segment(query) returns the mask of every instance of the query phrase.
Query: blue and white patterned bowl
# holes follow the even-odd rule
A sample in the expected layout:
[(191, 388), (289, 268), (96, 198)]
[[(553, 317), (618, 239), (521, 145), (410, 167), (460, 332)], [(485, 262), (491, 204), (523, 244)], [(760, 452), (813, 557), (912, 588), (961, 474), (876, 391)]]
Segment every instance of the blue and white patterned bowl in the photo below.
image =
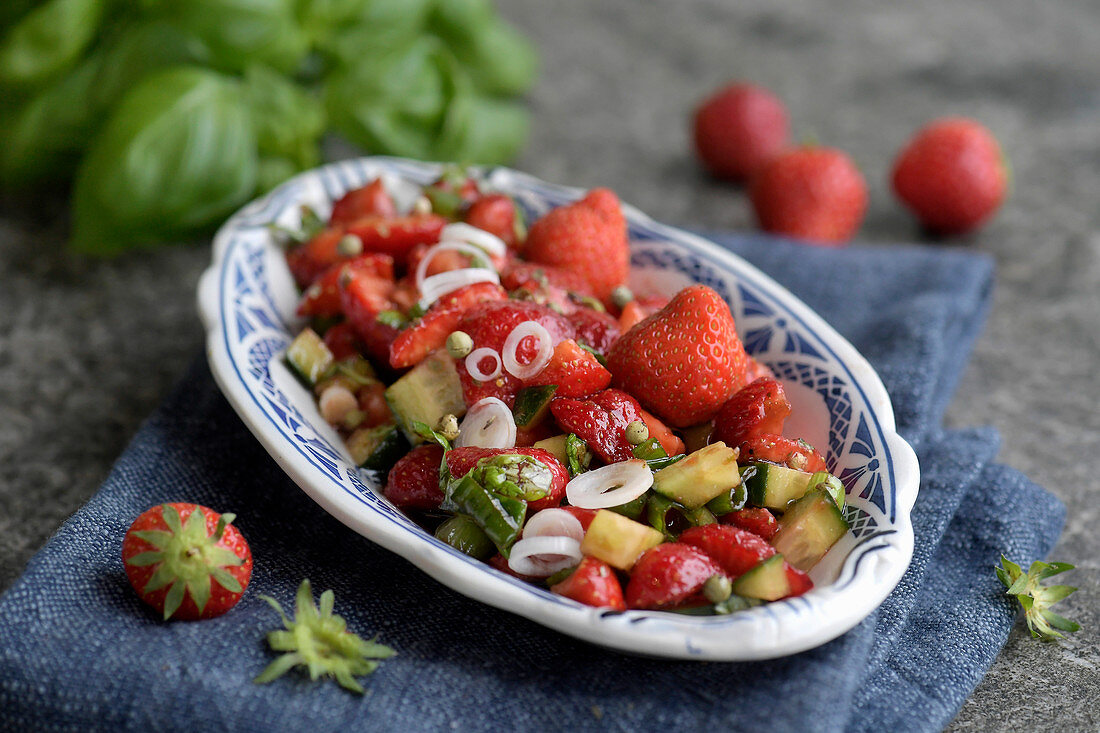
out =
[[(301, 325), (294, 314), (298, 296), (283, 256), (266, 225), (274, 221), (294, 227), (304, 203), (325, 215), (343, 192), (382, 176), (401, 204), (409, 205), (419, 186), (437, 178), (439, 165), (379, 157), (335, 163), (298, 176), (235, 214), (215, 236), (213, 264), (203, 275), (197, 295), (207, 334), (208, 356), (214, 376), (235, 410), (290, 477), (329, 513), (364, 536), (407, 559), (434, 578), (462, 594), (587, 641), (633, 653), (674, 658), (733, 661), (772, 658), (812, 648), (845, 633), (878, 606), (897, 584), (912, 557), (913, 539), (910, 512), (917, 493), (919, 470), (913, 450), (897, 435), (889, 397), (870, 365), (824, 321), (778, 284), (742, 260), (695, 235), (654, 222), (637, 210), (624, 206), (632, 243), (632, 285), (636, 291), (669, 294), (694, 281), (714, 288), (729, 303), (748, 352), (779, 374), (794, 408), (786, 432), (826, 449), (830, 469), (844, 481), (849, 495), (846, 514), (852, 528), (811, 573), (816, 588), (805, 595), (726, 616), (698, 617), (651, 611), (612, 612), (588, 607), (516, 580), (458, 552), (421, 530), (382, 496), (384, 478), (354, 466), (338, 435), (320, 418), (312, 396), (293, 379), (280, 358)], [(580, 190), (548, 184), (507, 168), (482, 171), (486, 186), (513, 195), (531, 218), (582, 195)]]

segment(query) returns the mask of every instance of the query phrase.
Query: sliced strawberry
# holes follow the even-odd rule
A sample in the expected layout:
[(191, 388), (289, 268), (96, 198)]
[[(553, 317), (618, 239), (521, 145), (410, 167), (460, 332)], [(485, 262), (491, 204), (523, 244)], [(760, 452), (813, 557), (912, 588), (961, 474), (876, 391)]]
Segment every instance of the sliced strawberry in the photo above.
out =
[(761, 434), (740, 443), (740, 462), (760, 460), (786, 465), (795, 469), (809, 472), (826, 471), (827, 467), (822, 455), (806, 442), (771, 434)]
[(442, 228), (447, 224), (446, 218), (433, 214), (414, 214), (401, 217), (365, 216), (347, 224), (347, 232), (358, 236), (362, 242), (364, 252), (378, 252), (391, 255), (399, 263), (404, 264), (413, 248), (420, 244), (438, 242)]
[(324, 342), (337, 361), (353, 357), (359, 354), (359, 339), (353, 327), (345, 321), (332, 326), (324, 333)]
[(650, 609), (675, 606), (697, 593), (711, 576), (722, 574), (722, 570), (716, 562), (694, 547), (680, 543), (664, 543), (644, 552), (634, 565), (625, 594), (627, 607), (641, 609)]
[(555, 419), (564, 430), (574, 433), (586, 442), (593, 452), (608, 464), (633, 458), (633, 446), (626, 440), (625, 429), (631, 422), (641, 419), (641, 408), (637, 401), (627, 393), (616, 389), (608, 389), (584, 400), (569, 398), (555, 398), (551, 403), (551, 411)]
[(536, 443), (559, 434), (559, 430), (553, 420), (547, 417), (530, 426), (524, 427), (517, 426), (517, 434), (515, 446), (526, 447), (532, 446)]
[(400, 508), (438, 509), (444, 497), (439, 485), (439, 471), (443, 456), (443, 448), (434, 444), (423, 444), (413, 449), (396, 463), (390, 470), (384, 494), (392, 503)]
[(551, 483), (547, 496), (529, 503), (529, 512), (558, 506), (564, 497), (566, 484), (569, 480), (568, 469), (549, 452), (542, 449), (529, 447), (497, 448), (460, 447), (448, 452), (446, 458), (448, 471), (455, 478), (464, 476), (471, 471), (482, 458), (503, 455), (524, 455), (533, 457), (550, 468), (552, 476)]
[(563, 397), (580, 397), (592, 394), (608, 387), (611, 380), (611, 373), (601, 365), (595, 355), (581, 348), (571, 339), (567, 339), (557, 345), (548, 365), (536, 375), (524, 381), (524, 386), (551, 385), (558, 385), (555, 395)]
[(641, 418), (647, 427), (650, 438), (656, 438), (667, 455), (672, 456), (686, 453), (684, 441), (677, 437), (659, 418), (640, 408)]
[(775, 554), (775, 549), (766, 541), (759, 536), (736, 527), (720, 524), (712, 524), (688, 528), (680, 536), (679, 541), (697, 548), (720, 565), (731, 580), (743, 574), (763, 560)]
[(356, 394), (359, 408), (365, 415), (360, 427), (375, 427), (382, 424), (393, 422), (393, 416), (385, 397), (385, 385), (379, 380), (360, 387)]
[(759, 507), (747, 507), (718, 517), (721, 523), (734, 526), (752, 533), (766, 540), (770, 540), (778, 531), (779, 527), (778, 520), (767, 508)]
[(613, 569), (607, 563), (592, 557), (585, 557), (568, 578), (550, 587), (551, 592), (567, 597), (587, 605), (597, 607), (607, 607), (620, 611), (626, 610), (621, 584)]
[(395, 203), (383, 184), (382, 179), (378, 178), (365, 186), (349, 191), (335, 202), (329, 221), (329, 225), (349, 223), (366, 216), (396, 217), (397, 212)]
[(719, 411), (714, 420), (714, 439), (722, 441), (731, 446), (739, 445), (745, 441), (762, 434), (782, 434), (784, 420), (790, 415), (791, 407), (781, 383), (765, 376), (741, 388)]
[(542, 286), (549, 285), (581, 296), (594, 297), (592, 289), (587, 280), (576, 273), (559, 267), (512, 259), (501, 272), (501, 283), (507, 290), (514, 290), (530, 285)]
[(764, 364), (753, 358), (749, 357), (746, 369), (746, 376), (747, 384), (761, 378), (768, 378), (775, 379), (776, 376), (772, 370)]
[(636, 325), (644, 320), (647, 316), (645, 309), (636, 300), (632, 300), (623, 307), (618, 323), (621, 333), (625, 333)]
[(396, 285), (391, 281), (369, 275), (358, 274), (346, 281), (341, 281), (341, 304), (347, 320), (363, 342), (370, 357), (377, 363), (388, 363), (390, 346), (399, 333), (398, 329), (378, 320), (378, 315), (384, 311), (396, 309), (396, 304), (389, 299)]
[(297, 310), (298, 315), (306, 317), (335, 317), (343, 314), (340, 292), (340, 278), (349, 278), (362, 274), (393, 281), (393, 258), (387, 255), (375, 253), (368, 253), (348, 260), (339, 262), (331, 266), (304, 291)]
[(408, 275), (398, 280), (391, 298), (400, 311), (407, 313), (417, 304), (420, 298), (420, 294), (411, 275)]
[(305, 289), (331, 267), (345, 259), (337, 250), (337, 245), (346, 232), (340, 227), (334, 227), (322, 231), (306, 242), (289, 249), (286, 254), (288, 266), (299, 288)]
[(794, 567), (784, 560), (784, 566), (791, 591), (787, 597), (792, 597), (799, 596), (811, 590), (814, 586), (813, 582), (805, 572)]
[(602, 355), (606, 355), (620, 335), (619, 321), (606, 312), (586, 307), (579, 307), (568, 316), (576, 331), (576, 340), (591, 348)]
[(581, 524), (583, 530), (587, 532), (588, 528), (598, 511), (594, 509), (588, 509), (572, 506), (562, 506), (561, 509), (568, 512), (578, 519)]
[(390, 346), (389, 364), (396, 369), (414, 366), (434, 351), (445, 346), (447, 338), (458, 326), (463, 314), (471, 307), (480, 302), (506, 299), (507, 295), (498, 284), (485, 282), (467, 286), (442, 297), (428, 309), (424, 316), (400, 333)]
[(501, 239), (511, 250), (519, 246), (519, 236), (523, 226), (517, 220), (515, 203), (508, 195), (496, 193), (481, 196), (471, 203), (465, 213), (466, 223), (495, 235)]

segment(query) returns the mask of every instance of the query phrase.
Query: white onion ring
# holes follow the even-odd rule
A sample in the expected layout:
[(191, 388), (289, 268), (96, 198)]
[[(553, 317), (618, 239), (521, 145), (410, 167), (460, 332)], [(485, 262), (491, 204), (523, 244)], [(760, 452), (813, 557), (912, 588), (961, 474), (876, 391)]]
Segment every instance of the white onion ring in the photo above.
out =
[(534, 577), (548, 577), (559, 571), (577, 565), (583, 558), (580, 548), (580, 542), (570, 537), (548, 536), (538, 536), (519, 540), (511, 548), (508, 563), (510, 569), (519, 574)]
[[(470, 244), (462, 242), (440, 242), (427, 250), (418, 264), (415, 276), (415, 283), (422, 292), (425, 281), (432, 279), (426, 277), (428, 267), (435, 256), (444, 251), (458, 251), (476, 259), (488, 260), (486, 252)], [(490, 267), (488, 271), (495, 273), (490, 259)], [(484, 268), (463, 268), (467, 269), (486, 269)]]
[(583, 540), (584, 530), (579, 520), (572, 514), (566, 510), (555, 508), (547, 508), (536, 513), (528, 520), (523, 529), (521, 537), (526, 538), (544, 536), (552, 536), (569, 537), (579, 542)]
[[(475, 350), (468, 354), (465, 360), (465, 366), (468, 373), (477, 380), (483, 382), (489, 381), (497, 378), (502, 373), (502, 364), (500, 355), (493, 349), (487, 347), (483, 347)], [(481, 370), (480, 363), (483, 359), (492, 357), (495, 361), (495, 370), (491, 373), (486, 373)]]
[(420, 306), (426, 309), (439, 299), (454, 291), (479, 282), (490, 282), (499, 284), (499, 276), (493, 271), (481, 268), (463, 268), (463, 269), (448, 271), (431, 276), (425, 279), (420, 288), (421, 298), (419, 302)]
[(440, 241), (467, 243), (474, 245), (494, 256), (504, 256), (507, 252), (507, 247), (504, 241), (492, 233), (462, 222), (456, 222), (444, 226), (440, 235)]
[[(554, 348), (551, 336), (545, 327), (536, 321), (528, 320), (517, 325), (509, 334), (503, 346), (502, 355), (504, 368), (510, 373), (520, 379), (527, 379), (534, 376), (543, 370), (550, 362)], [(533, 360), (527, 364), (520, 364), (517, 357), (517, 351), (522, 341), (529, 336), (534, 337), (538, 343), (538, 350)]]
[(460, 426), (459, 435), (455, 442), (455, 447), (508, 448), (514, 447), (517, 434), (517, 428), (511, 409), (499, 399), (494, 397), (486, 397), (471, 406)]
[(602, 509), (621, 505), (633, 500), (645, 493), (653, 484), (653, 474), (644, 460), (632, 459), (615, 463), (576, 476), (566, 486), (567, 499), (571, 505), (588, 509)]

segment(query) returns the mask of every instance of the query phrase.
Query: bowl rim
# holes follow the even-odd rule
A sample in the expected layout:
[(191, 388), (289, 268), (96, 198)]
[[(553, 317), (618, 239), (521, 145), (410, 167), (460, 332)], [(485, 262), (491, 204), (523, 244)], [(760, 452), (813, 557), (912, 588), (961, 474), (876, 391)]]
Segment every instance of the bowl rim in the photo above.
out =
[[(778, 601), (727, 616), (697, 617), (654, 611), (615, 612), (585, 606), (520, 581), (449, 548), (431, 536), (379, 511), (378, 507), (325, 480), (301, 451), (286, 451), (286, 436), (269, 416), (265, 415), (233, 356), (225, 321), (229, 254), (243, 223), (286, 193), (324, 175), (338, 181), (354, 181), (357, 169), (381, 168), (397, 175), (417, 171), (421, 177), (439, 172), (443, 164), (375, 156), (335, 162), (302, 173), (238, 210), (218, 231), (214, 238), (212, 263), (201, 276), (196, 298), (207, 335), (207, 355), (215, 380), (239, 416), (291, 479), (327, 512), (358, 533), (406, 559), (439, 582), (470, 598), (524, 617), (571, 636), (620, 651), (651, 656), (718, 661), (744, 661), (784, 656), (813, 648), (844, 634), (877, 608), (899, 582), (913, 554), (913, 531), (910, 515), (919, 484), (919, 466), (913, 449), (897, 434), (892, 404), (879, 376), (854, 347), (802, 301), (745, 260), (698, 235), (657, 222), (633, 206), (622, 204), (628, 222), (645, 228), (703, 258), (735, 279), (747, 276), (824, 343), (847, 372), (853, 388), (859, 390), (880, 430), (894, 482), (890, 530), (860, 542), (867, 545), (857, 557), (852, 549), (833, 585), (815, 589), (815, 604), (801, 598)], [(584, 189), (549, 183), (525, 173), (502, 167), (476, 169), (487, 180), (571, 200), (582, 197)], [(792, 623), (808, 610), (814, 613), (813, 623)], [(347, 479), (363, 481), (358, 470), (348, 466)], [(363, 512), (364, 503), (376, 511)]]

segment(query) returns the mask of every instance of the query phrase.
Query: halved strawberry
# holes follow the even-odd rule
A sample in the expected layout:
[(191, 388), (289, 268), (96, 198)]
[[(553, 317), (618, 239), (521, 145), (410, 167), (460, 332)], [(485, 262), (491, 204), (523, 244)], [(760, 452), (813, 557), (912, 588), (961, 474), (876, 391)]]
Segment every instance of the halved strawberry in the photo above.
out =
[(407, 454), (396, 462), (389, 472), (384, 494), (393, 504), (401, 508), (438, 509), (444, 497), (439, 485), (440, 465), (443, 459), (443, 449), (435, 444), (424, 444), (414, 448)]
[(640, 409), (641, 418), (649, 432), (649, 437), (656, 438), (667, 455), (673, 456), (685, 453), (686, 451), (684, 442), (677, 436), (660, 419), (643, 409)]
[(618, 320), (605, 311), (600, 311), (587, 307), (579, 307), (567, 316), (575, 329), (577, 341), (591, 348), (602, 355), (606, 355), (621, 333)]
[(791, 407), (781, 383), (774, 379), (763, 377), (743, 387), (719, 410), (714, 420), (714, 439), (722, 441), (731, 446), (736, 446), (751, 438), (764, 434), (782, 434), (784, 420), (790, 415)]
[(568, 512), (578, 519), (581, 524), (583, 530), (587, 532), (588, 528), (598, 511), (594, 509), (587, 509), (568, 505), (560, 507), (563, 510)]
[(449, 451), (446, 456), (447, 467), (452, 477), (459, 478), (470, 472), (482, 458), (503, 455), (522, 455), (531, 456), (547, 466), (551, 472), (551, 484), (545, 497), (529, 502), (529, 513), (558, 506), (564, 497), (566, 485), (569, 480), (568, 470), (549, 452), (542, 449), (530, 447), (496, 448), (460, 447)]
[(348, 233), (358, 236), (362, 242), (364, 252), (378, 252), (391, 255), (397, 263), (404, 264), (411, 250), (419, 244), (437, 242), (444, 226), (448, 223), (446, 219), (434, 214), (414, 214), (400, 217), (388, 217), (373, 215), (362, 217), (345, 225)]
[(418, 320), (400, 333), (390, 346), (389, 363), (395, 369), (410, 367), (420, 362), (432, 352), (445, 346), (447, 338), (458, 326), (463, 314), (476, 303), (506, 299), (507, 293), (496, 283), (484, 282), (469, 285), (442, 297)]
[(550, 587), (551, 592), (570, 598), (584, 604), (596, 607), (607, 607), (620, 611), (626, 610), (621, 584), (615, 572), (607, 563), (592, 557), (585, 557), (572, 573), (564, 580)]
[(609, 386), (611, 379), (611, 373), (601, 365), (595, 355), (580, 348), (574, 340), (568, 339), (558, 344), (555, 348), (549, 364), (535, 376), (523, 381), (525, 386), (550, 385), (558, 385), (555, 395), (562, 397), (580, 397), (598, 392)]
[(818, 451), (803, 441), (772, 434), (761, 434), (740, 443), (740, 462), (760, 460), (786, 465), (801, 471), (814, 472), (828, 470), (825, 461)]
[(632, 396), (618, 389), (608, 389), (584, 400), (569, 398), (555, 398), (551, 403), (551, 411), (556, 421), (565, 431), (574, 433), (588, 444), (589, 448), (605, 462), (610, 463), (632, 459), (634, 447), (626, 440), (625, 429), (631, 422), (641, 419), (640, 405)]
[(388, 363), (390, 345), (399, 333), (398, 329), (378, 320), (378, 315), (384, 311), (396, 309), (396, 305), (390, 298), (396, 285), (393, 281), (365, 274), (355, 274), (349, 279), (341, 279), (341, 305), (347, 321), (362, 340), (368, 353), (376, 363)]
[(339, 262), (331, 266), (304, 291), (298, 305), (297, 314), (306, 317), (335, 317), (343, 314), (340, 291), (340, 278), (349, 278), (359, 275), (367, 275), (393, 281), (393, 258), (385, 254), (369, 253), (351, 259)]
[(731, 526), (720, 524), (712, 524), (688, 528), (680, 535), (679, 542), (698, 548), (722, 567), (728, 577), (732, 580), (743, 574), (763, 560), (775, 554), (775, 549), (766, 541), (756, 534)]
[(625, 304), (622, 308), (618, 323), (621, 333), (625, 333), (644, 320), (647, 316), (645, 309), (635, 299)]
[(505, 194), (496, 193), (481, 196), (471, 203), (465, 212), (465, 221), (473, 226), (496, 235), (511, 249), (518, 247), (523, 231), (522, 221), (518, 218), (514, 201)]
[(801, 570), (792, 566), (784, 560), (784, 565), (790, 590), (788, 597), (793, 597), (801, 595), (812, 589), (814, 585), (808, 574)]
[(386, 189), (380, 177), (365, 186), (349, 191), (335, 202), (329, 221), (329, 225), (348, 223), (366, 216), (396, 217), (397, 213), (396, 206), (392, 198)]
[(345, 321), (334, 325), (327, 329), (324, 335), (324, 342), (332, 354), (335, 360), (339, 361), (359, 355), (359, 339), (353, 327)]
[(593, 290), (585, 278), (572, 271), (550, 265), (536, 263), (513, 259), (504, 268), (501, 273), (501, 283), (507, 290), (515, 290), (528, 285), (541, 286), (554, 286), (568, 292), (583, 296), (593, 297)]
[(767, 508), (759, 507), (747, 507), (724, 515), (718, 518), (721, 523), (734, 526), (752, 533), (766, 540), (770, 540), (778, 531), (779, 527), (778, 520)]
[(345, 233), (342, 227), (332, 227), (320, 232), (307, 242), (289, 249), (286, 254), (288, 266), (299, 288), (305, 289), (332, 266), (346, 259), (338, 252), (337, 245)]
[(625, 594), (625, 602), (629, 608), (650, 609), (675, 606), (699, 592), (710, 576), (723, 574), (721, 567), (712, 559), (696, 548), (682, 543), (663, 543), (643, 553), (634, 565)]

